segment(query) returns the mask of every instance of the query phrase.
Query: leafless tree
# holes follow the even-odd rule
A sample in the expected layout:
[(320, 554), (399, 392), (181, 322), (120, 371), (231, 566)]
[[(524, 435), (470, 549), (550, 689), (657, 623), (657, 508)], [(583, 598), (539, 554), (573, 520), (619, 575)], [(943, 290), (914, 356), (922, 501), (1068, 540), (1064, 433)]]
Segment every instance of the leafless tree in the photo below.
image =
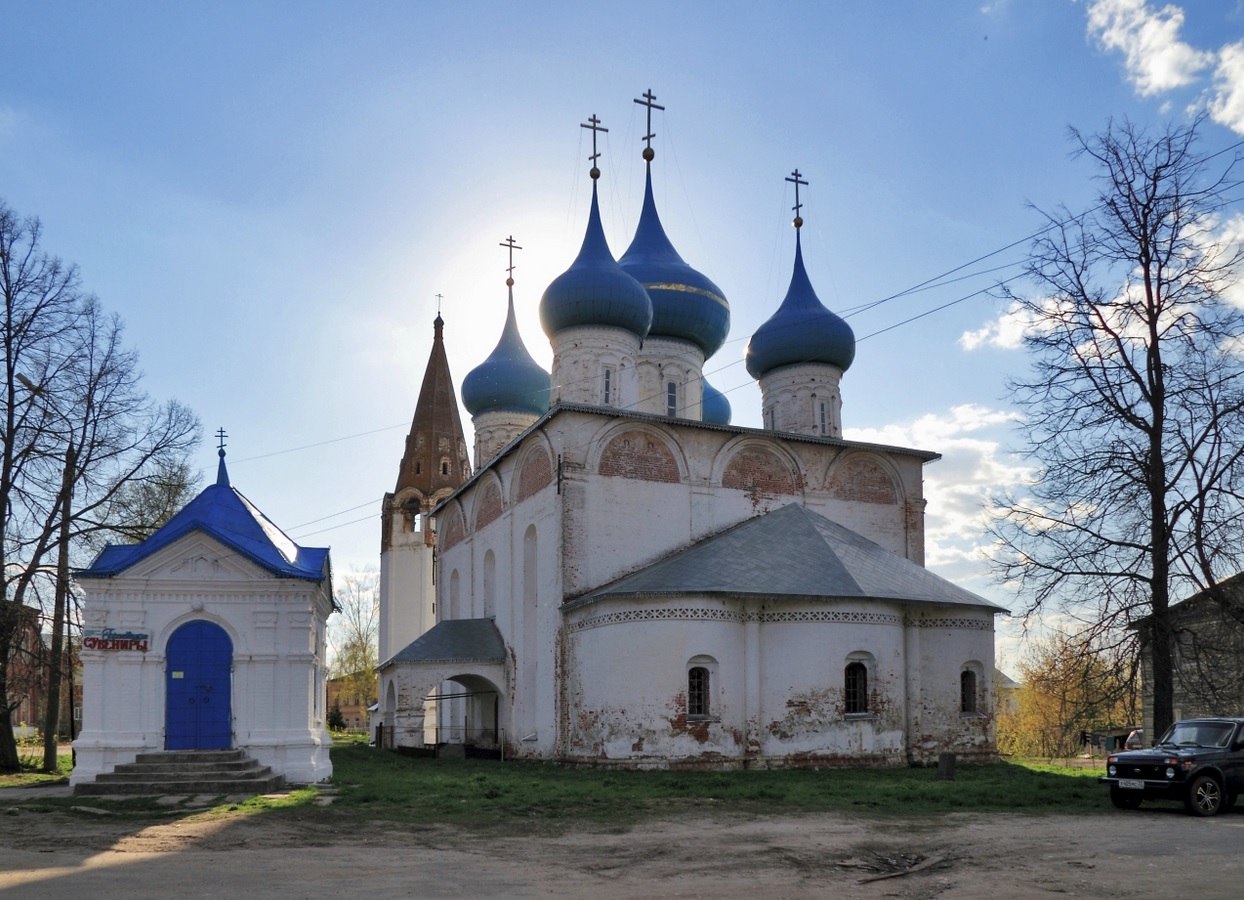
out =
[[(176, 402), (156, 404), (141, 390), (136, 354), (123, 345), (120, 319), (103, 313), (97, 300), (82, 291), (78, 271), (41, 251), (39, 221), (20, 218), (0, 201), (0, 289), (5, 308), (0, 337), (4, 353), (4, 380), (0, 393), (3, 410), (3, 451), (0, 455), (0, 560), (3, 564), (4, 596), (0, 612), (0, 661), (12, 659), (18, 623), (26, 604), (40, 595), (31, 585), (54, 564), (56, 584), (51, 621), (51, 646), (45, 736), (45, 767), (55, 768), (55, 747), (70, 567), (73, 548), (87, 535), (115, 529), (119, 500), (149, 480), (163, 478), (171, 466), (184, 465), (186, 455), (198, 438), (199, 424), (191, 412)], [(5, 666), (0, 666), (0, 770), (14, 769), (18, 764), (10, 717), (17, 700), (10, 695)]]
[(378, 662), (379, 590), (377, 573), (370, 571), (347, 573), (340, 580), (334, 592), (339, 608), (330, 628), (330, 640), (333, 657), (331, 668), (332, 677), (342, 679), (342, 693), (359, 699), (366, 706), (376, 701), (376, 669)]
[(1061, 207), (1046, 215), (1047, 228), (1033, 244), (1027, 269), (1037, 290), (1030, 297), (1003, 291), (1030, 321), (1024, 340), (1034, 362), (1030, 376), (1010, 384), (1015, 401), (1025, 411), (1024, 442), (1040, 471), (1023, 493), (998, 498), (996, 573), (1020, 589), (1030, 614), (1060, 608), (1080, 619), (1093, 646), (1137, 649), (1133, 625), (1143, 620), (1151, 643), (1154, 728), (1160, 733), (1173, 719), (1171, 602), (1239, 570), (1244, 530), (1240, 493), (1244, 471), (1244, 314), (1223, 297), (1235, 280), (1244, 250), (1222, 237), (1222, 225), (1240, 182), (1235, 171), (1240, 156), (1206, 156), (1196, 146), (1201, 119), (1153, 133), (1124, 120), (1091, 137), (1072, 131), (1078, 154), (1095, 163), (1099, 191), (1095, 207), (1076, 215)]

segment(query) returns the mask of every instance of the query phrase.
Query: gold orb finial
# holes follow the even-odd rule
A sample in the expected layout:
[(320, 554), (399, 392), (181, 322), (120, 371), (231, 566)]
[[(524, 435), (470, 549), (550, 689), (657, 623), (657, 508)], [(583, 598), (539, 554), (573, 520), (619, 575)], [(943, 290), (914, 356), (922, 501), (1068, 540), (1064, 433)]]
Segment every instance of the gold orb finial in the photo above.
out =
[(651, 162), (655, 155), (654, 151), (651, 147), (647, 147), (643, 150), (642, 155), (643, 159), (647, 162)]
[(596, 180), (600, 178), (601, 172), (599, 168), (594, 165), (590, 170), (589, 174), (592, 180)]
[(797, 215), (794, 219), (793, 222), (794, 227), (797, 229), (801, 228), (803, 221), (802, 217)]

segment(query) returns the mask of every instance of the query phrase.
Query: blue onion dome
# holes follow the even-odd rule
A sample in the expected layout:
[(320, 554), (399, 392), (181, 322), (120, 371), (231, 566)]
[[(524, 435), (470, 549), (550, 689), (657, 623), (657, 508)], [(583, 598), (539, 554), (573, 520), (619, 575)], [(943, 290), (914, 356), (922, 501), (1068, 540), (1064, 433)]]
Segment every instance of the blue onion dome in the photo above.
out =
[(747, 371), (757, 380), (779, 367), (809, 363), (824, 363), (846, 371), (852, 363), (855, 352), (855, 339), (851, 327), (841, 318), (823, 306), (812, 287), (804, 266), (798, 230), (793, 274), (786, 296), (778, 310), (753, 334), (746, 351), (745, 359)]
[(732, 410), (729, 401), (724, 394), (709, 384), (707, 380), (703, 380), (702, 407), (701, 420), (706, 423), (722, 425), (729, 425), (732, 417)]
[(550, 374), (543, 370), (530, 355), (517, 328), (512, 288), (510, 287), (506, 322), (499, 342), (488, 358), (468, 374), (463, 381), (461, 393), (463, 403), (472, 416), (497, 411), (528, 413), (539, 416), (549, 411)]
[(649, 335), (682, 339), (698, 345), (708, 359), (724, 344), (730, 325), (730, 308), (720, 289), (708, 278), (684, 262), (669, 240), (659, 218), (653, 197), (651, 166), (649, 162), (642, 212), (633, 241), (618, 263), (622, 269), (637, 279), (647, 290), (653, 304), (653, 320)]
[(540, 318), (543, 329), (549, 337), (564, 329), (579, 326), (608, 326), (626, 329), (642, 339), (647, 336), (652, 322), (652, 304), (643, 286), (633, 277), (622, 270), (610, 252), (601, 224), (596, 185), (594, 178), (590, 214), (586, 234), (579, 254), (569, 269), (554, 280), (545, 291), (540, 302)]

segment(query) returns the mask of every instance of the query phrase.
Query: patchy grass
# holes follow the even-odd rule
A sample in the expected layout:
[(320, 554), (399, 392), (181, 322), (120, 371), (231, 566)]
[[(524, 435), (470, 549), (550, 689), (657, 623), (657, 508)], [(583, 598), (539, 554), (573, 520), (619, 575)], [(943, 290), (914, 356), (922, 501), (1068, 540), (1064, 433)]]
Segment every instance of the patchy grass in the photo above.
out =
[(600, 768), (567, 768), (545, 763), (414, 759), (356, 744), (334, 746), (334, 782), (338, 789), (333, 814), (427, 825), (445, 823), (479, 828), (524, 826), (564, 829), (578, 822), (626, 826), (650, 816), (690, 811), (717, 811), (758, 815), (832, 811), (859, 812), (877, 815), (931, 816), (955, 811), (1096, 813), (1108, 809), (1105, 791), (1095, 783), (1096, 770), (1016, 763), (958, 767), (955, 782), (937, 782), (935, 768), (785, 770), (763, 771), (636, 771)]
[(43, 758), (42, 748), (38, 748), (37, 754), (27, 747), (19, 747), (19, 768), (17, 772), (0, 773), (0, 788), (26, 786), (38, 784), (52, 784), (66, 781), (72, 770), (72, 756), (68, 754), (58, 756), (58, 773), (46, 773), (41, 770)]
[[(1110, 810), (1107, 792), (1095, 782), (1099, 768), (1016, 761), (983, 766), (958, 766), (955, 782), (937, 782), (935, 768), (847, 769), (748, 771), (636, 771), (608, 768), (567, 768), (548, 763), (416, 759), (366, 746), (364, 738), (337, 740), (332, 750), (334, 777), (332, 786), (306, 786), (289, 792), (228, 803), (222, 797), (204, 804), (190, 798), (171, 806), (151, 798), (63, 797), (33, 801), (46, 810), (86, 805), (102, 808), (123, 819), (146, 819), (193, 815), (231, 816), (292, 815), (307, 821), (385, 821), (413, 826), (457, 825), (479, 830), (520, 828), (526, 831), (563, 832), (578, 825), (626, 828), (653, 816), (714, 812), (738, 815), (774, 815), (834, 811), (882, 817), (933, 817), (952, 812), (1096, 813)], [(0, 788), (63, 781), (65, 776), (38, 772), (39, 758), (28, 758), (19, 773), (0, 776)], [(21, 802), (21, 791), (5, 794), (4, 802)], [(333, 793), (333, 804), (321, 807), (316, 800)], [(61, 757), (62, 772), (69, 772), (70, 757)]]

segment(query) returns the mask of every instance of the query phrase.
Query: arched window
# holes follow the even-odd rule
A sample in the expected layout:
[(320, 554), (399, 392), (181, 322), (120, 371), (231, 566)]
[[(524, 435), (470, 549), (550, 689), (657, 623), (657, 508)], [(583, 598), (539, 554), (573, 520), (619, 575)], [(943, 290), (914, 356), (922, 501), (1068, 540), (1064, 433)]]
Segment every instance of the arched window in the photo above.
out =
[(688, 670), (687, 705), (687, 716), (710, 716), (710, 679), (709, 670), (702, 666), (694, 666)]
[(603, 405), (611, 405), (613, 394), (613, 373), (611, 368), (605, 368), (603, 374)]
[(961, 672), (960, 683), (960, 691), (961, 713), (972, 714), (977, 712), (977, 682), (976, 673), (969, 669)]
[(449, 462), (446, 460), (442, 460), (441, 467), (441, 475), (449, 475)]
[(854, 661), (847, 664), (844, 674), (844, 697), (846, 714), (864, 714), (868, 712), (868, 674), (866, 665), (859, 661)]
[(671, 381), (667, 383), (666, 413), (668, 417), (675, 417), (677, 413), (678, 396), (677, 395), (677, 382)]

